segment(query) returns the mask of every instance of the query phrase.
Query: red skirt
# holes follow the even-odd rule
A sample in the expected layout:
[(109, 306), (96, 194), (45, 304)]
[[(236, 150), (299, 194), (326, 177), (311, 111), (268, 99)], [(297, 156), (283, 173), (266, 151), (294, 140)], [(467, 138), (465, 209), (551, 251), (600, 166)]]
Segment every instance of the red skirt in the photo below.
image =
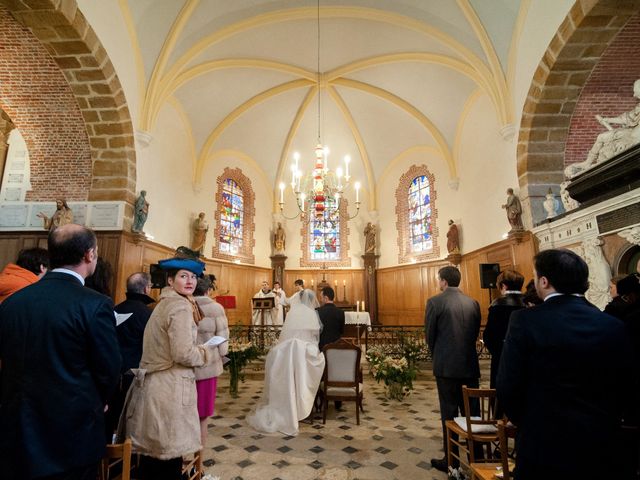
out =
[(197, 399), (197, 408), (200, 419), (202, 419), (213, 415), (216, 393), (217, 377), (206, 379), (196, 381)]

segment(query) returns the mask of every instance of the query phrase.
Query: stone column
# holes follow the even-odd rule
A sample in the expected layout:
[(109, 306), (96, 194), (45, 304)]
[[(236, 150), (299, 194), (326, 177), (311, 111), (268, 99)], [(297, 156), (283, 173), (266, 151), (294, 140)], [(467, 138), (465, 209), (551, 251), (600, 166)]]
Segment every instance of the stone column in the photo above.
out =
[(270, 257), (273, 271), (273, 279), (272, 284), (278, 281), (283, 288), (285, 283), (283, 283), (285, 267), (287, 256), (283, 255), (274, 255)]
[(366, 306), (368, 306), (368, 310), (370, 315), (372, 324), (376, 325), (380, 324), (377, 317), (378, 306), (377, 305), (377, 284), (376, 277), (377, 263), (379, 255), (372, 253), (369, 253), (362, 255), (364, 262), (364, 275), (363, 284)]

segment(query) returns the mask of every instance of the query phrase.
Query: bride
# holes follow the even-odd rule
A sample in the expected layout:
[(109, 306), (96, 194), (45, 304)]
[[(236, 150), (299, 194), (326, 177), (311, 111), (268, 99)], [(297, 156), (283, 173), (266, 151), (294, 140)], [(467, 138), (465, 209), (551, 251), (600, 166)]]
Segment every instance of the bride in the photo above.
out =
[(315, 308), (319, 304), (313, 291), (306, 289), (299, 292), (300, 302), (293, 305), (288, 313), (277, 344), (268, 353), (265, 364), (265, 384), (262, 397), (255, 412), (247, 417), (248, 423), (258, 431), (272, 433), (277, 431), (289, 435), (297, 435), (299, 421), (307, 417), (311, 412), (324, 369), (325, 361), (323, 354), (319, 350), (318, 345), (321, 323)]

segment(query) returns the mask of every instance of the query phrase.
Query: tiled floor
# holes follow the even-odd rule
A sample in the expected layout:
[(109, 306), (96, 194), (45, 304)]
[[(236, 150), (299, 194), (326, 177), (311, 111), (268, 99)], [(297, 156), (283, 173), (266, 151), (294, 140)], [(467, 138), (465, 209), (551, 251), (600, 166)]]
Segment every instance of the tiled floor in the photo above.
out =
[[(344, 403), (342, 412), (336, 412), (331, 405), (326, 424), (322, 424), (321, 417), (316, 417), (313, 425), (301, 423), (299, 436), (291, 437), (280, 434), (266, 435), (256, 432), (245, 422), (245, 416), (259, 400), (264, 380), (260, 372), (248, 373), (246, 382), (240, 386), (240, 397), (234, 400), (228, 396), (228, 378), (226, 374), (219, 379), (216, 412), (209, 425), (209, 439), (204, 454), (205, 472), (224, 480), (280, 479), (284, 480), (331, 479), (400, 479), (404, 480), (423, 479), (447, 479), (446, 475), (431, 468), (430, 459), (442, 457), (441, 434), (436, 386), (428, 365), (420, 375), (413, 392), (403, 402), (387, 401), (384, 396), (384, 386), (378, 385), (369, 375), (365, 375), (365, 411), (360, 426), (356, 425), (355, 403)], [(486, 361), (482, 361), (483, 378), (488, 378)]]

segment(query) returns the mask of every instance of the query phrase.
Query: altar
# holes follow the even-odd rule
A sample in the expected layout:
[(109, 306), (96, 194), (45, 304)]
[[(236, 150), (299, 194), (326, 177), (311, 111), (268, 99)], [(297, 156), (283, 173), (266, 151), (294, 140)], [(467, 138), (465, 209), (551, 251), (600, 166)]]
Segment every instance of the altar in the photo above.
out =
[(345, 311), (345, 325), (366, 325), (368, 330), (371, 331), (371, 321), (369, 312), (363, 312)]
[(353, 339), (357, 345), (361, 345), (363, 334), (364, 336), (364, 343), (367, 344), (368, 336), (368, 332), (371, 331), (371, 321), (369, 312), (361, 312), (347, 311), (345, 314), (345, 327), (343, 337)]

